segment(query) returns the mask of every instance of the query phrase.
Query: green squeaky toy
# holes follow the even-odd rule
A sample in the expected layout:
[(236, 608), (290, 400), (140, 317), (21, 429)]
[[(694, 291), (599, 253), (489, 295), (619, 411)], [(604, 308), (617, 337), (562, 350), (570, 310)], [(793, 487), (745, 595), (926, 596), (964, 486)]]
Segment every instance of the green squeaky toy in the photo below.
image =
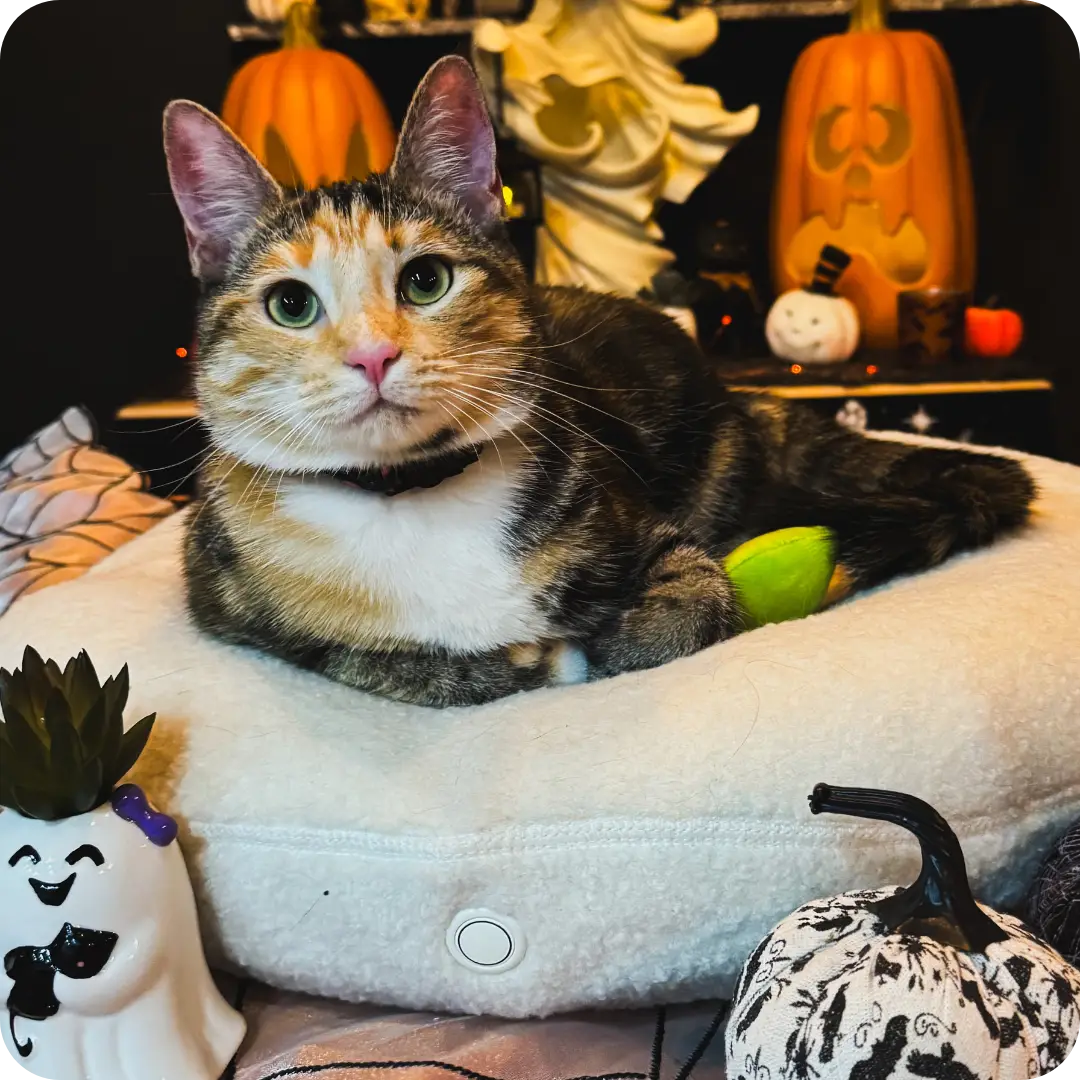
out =
[(735, 587), (746, 629), (753, 629), (766, 624), (802, 618), (819, 610), (824, 602), (836, 599), (843, 591), (843, 570), (836, 565), (834, 534), (826, 527), (798, 527), (774, 531), (751, 539), (731, 552), (724, 561), (725, 568)]

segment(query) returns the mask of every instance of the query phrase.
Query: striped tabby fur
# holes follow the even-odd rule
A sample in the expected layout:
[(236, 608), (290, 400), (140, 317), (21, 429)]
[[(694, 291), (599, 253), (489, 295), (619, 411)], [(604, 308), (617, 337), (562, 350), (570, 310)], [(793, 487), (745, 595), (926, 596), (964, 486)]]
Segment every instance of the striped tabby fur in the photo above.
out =
[[(482, 703), (512, 692), (655, 666), (735, 634), (740, 615), (719, 559), (741, 541), (769, 529), (818, 523), (836, 530), (841, 560), (858, 589), (937, 564), (954, 552), (979, 546), (1026, 519), (1034, 488), (1024, 468), (1008, 459), (867, 440), (781, 400), (726, 395), (696, 347), (668, 318), (630, 299), (530, 285), (506, 239), (491, 130), (474, 77), (465, 62), (451, 58), (436, 65), (418, 90), (389, 175), (287, 197), (212, 115), (187, 102), (166, 111), (166, 146), (174, 191), (186, 224), (193, 269), (202, 282), (197, 391), (213, 448), (185, 543), (190, 610), (199, 627), (228, 641), (252, 645), (356, 687), (402, 700), (440, 706)], [(358, 489), (343, 470), (412, 468), (473, 446), (479, 460), (436, 485), (391, 495)], [(267, 296), (283, 280), (303, 282), (319, 299), (320, 318), (301, 330), (274, 324)], [(419, 307), (405, 298), (402, 271), (427, 255), (446, 260), (453, 280), (442, 299)], [(377, 390), (359, 360), (386, 342), (395, 353)]]

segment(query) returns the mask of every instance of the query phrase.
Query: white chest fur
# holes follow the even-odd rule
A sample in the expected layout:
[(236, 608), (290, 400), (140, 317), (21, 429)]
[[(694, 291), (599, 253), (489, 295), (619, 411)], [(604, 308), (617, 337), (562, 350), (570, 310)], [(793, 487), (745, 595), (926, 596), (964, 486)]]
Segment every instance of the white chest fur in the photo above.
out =
[(469, 651), (541, 639), (548, 630), (547, 621), (534, 602), (535, 592), (522, 578), (519, 564), (510, 551), (505, 529), (512, 513), (518, 470), (486, 455), (480, 462), (431, 489), (419, 489), (390, 497), (361, 491), (336, 482), (306, 481), (282, 489), (277, 511), (316, 531), (323, 540), (318, 545), (294, 544), (283, 553), (293, 570), (304, 572), (321, 582), (339, 581), (347, 588), (352, 587), (375, 602), (357, 606), (358, 636), (378, 635)]

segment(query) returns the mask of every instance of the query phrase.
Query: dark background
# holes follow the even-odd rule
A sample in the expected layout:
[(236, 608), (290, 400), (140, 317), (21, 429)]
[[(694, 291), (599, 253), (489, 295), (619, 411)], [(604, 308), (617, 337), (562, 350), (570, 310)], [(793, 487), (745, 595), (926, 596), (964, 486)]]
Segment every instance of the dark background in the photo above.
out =
[[(217, 110), (234, 67), (269, 44), (232, 44), (225, 24), (248, 20), (238, 0), (50, 0), (25, 12), (10, 29), (0, 53), (0, 139), (6, 164), (0, 181), (7, 252), (0, 427), (0, 453), (73, 402), (86, 402), (98, 418), (108, 443), (110, 418), (118, 407), (135, 399), (182, 394), (188, 371), (174, 350), (189, 344), (194, 288), (189, 278), (182, 231), (168, 188), (160, 142), (160, 110), (172, 97), (189, 97)], [(1080, 462), (1080, 217), (1076, 205), (1080, 183), (1080, 51), (1068, 25), (1048, 8), (1032, 7), (890, 15), (892, 27), (925, 29), (940, 39), (955, 69), (974, 171), (979, 229), (978, 301), (993, 296), (1023, 313), (1029, 332), (1025, 354), (1055, 378), (1056, 442), (1058, 456)], [(799, 52), (814, 38), (844, 29), (846, 19), (829, 17), (724, 22), (711, 52), (684, 65), (688, 79), (717, 86), (731, 110), (756, 102), (763, 112), (757, 130), (736, 147), (684, 207), (664, 206), (660, 219), (677, 254), (691, 251), (696, 222), (723, 217), (739, 223), (750, 242), (758, 283), (768, 287), (766, 236), (779, 115), (788, 76)], [(325, 43), (351, 55), (370, 73), (399, 124), (412, 90), (429, 64), (446, 51), (467, 51), (467, 38), (424, 38), (346, 41), (329, 36)], [(327, 26), (339, 16), (360, 19), (359, 4), (333, 0), (324, 7)]]

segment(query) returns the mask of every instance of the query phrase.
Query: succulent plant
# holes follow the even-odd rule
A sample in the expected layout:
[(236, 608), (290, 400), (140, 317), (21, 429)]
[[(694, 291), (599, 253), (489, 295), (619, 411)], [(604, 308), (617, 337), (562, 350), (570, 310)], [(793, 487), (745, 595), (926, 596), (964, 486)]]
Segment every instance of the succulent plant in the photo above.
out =
[(0, 804), (32, 819), (59, 820), (88, 812), (108, 800), (117, 782), (129, 771), (143, 751), (152, 729), (155, 714), (147, 715), (125, 733), (122, 714), (130, 691), (127, 665), (102, 684), (86, 651), (69, 660), (62, 671), (54, 660), (45, 661), (33, 648), (26, 646), (20, 667), (11, 672), (0, 668), (0, 706), (5, 721), (0, 723)]

